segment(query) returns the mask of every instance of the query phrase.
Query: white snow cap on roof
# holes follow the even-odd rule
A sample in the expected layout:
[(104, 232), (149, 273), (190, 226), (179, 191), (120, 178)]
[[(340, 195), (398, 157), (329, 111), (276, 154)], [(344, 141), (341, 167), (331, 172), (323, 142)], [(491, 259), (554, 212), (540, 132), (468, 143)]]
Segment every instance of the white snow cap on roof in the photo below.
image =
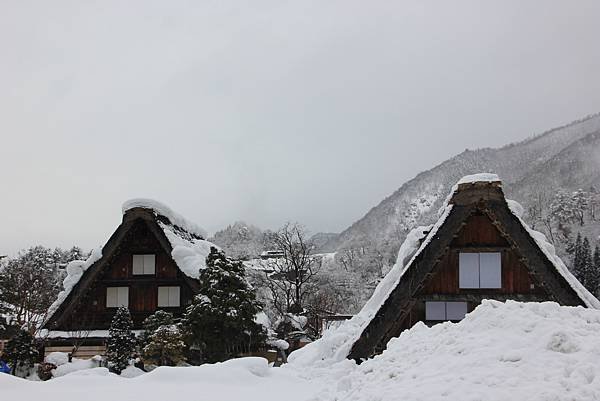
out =
[(181, 228), (189, 232), (206, 239), (208, 235), (206, 230), (175, 212), (168, 206), (156, 200), (144, 198), (134, 198), (123, 203), (122, 208), (123, 215), (129, 210), (135, 208), (141, 208), (153, 210), (158, 215), (166, 217), (172, 224)]
[(468, 175), (463, 177), (458, 181), (456, 185), (471, 183), (480, 182), (501, 182), (500, 178), (496, 174), (490, 173), (477, 173), (479, 174)]
[[(206, 230), (175, 212), (170, 208), (162, 203), (151, 199), (138, 198), (126, 201), (122, 207), (124, 215), (129, 209), (138, 208), (150, 209), (157, 215), (165, 217), (169, 220), (172, 225), (168, 225), (159, 220), (158, 223), (172, 246), (172, 250), (171, 255), (181, 271), (189, 277), (196, 279), (199, 277), (199, 271), (206, 267), (205, 261), (210, 251), (211, 247), (219, 248), (211, 242), (204, 240), (208, 236)], [(195, 237), (201, 237), (201, 239)]]
[[(409, 232), (399, 251), (396, 263), (378, 285), (373, 294), (359, 313), (336, 328), (325, 332), (322, 338), (292, 353), (288, 359), (289, 362), (302, 365), (328, 364), (344, 360), (348, 355), (353, 345), (360, 337), (362, 333), (398, 284), (415, 259), (433, 239), (451, 212), (452, 206), (449, 202), (454, 194), (458, 189), (458, 185), (477, 182), (501, 182), (497, 174), (481, 173), (463, 177), (454, 185), (439, 212), (439, 220), (432, 226), (418, 227)], [(518, 218), (520, 222), (557, 270), (561, 274), (589, 308), (600, 309), (600, 303), (572, 274), (556, 254), (553, 246), (548, 242), (543, 234), (533, 230), (522, 220), (523, 208), (517, 201), (507, 200), (510, 211)]]

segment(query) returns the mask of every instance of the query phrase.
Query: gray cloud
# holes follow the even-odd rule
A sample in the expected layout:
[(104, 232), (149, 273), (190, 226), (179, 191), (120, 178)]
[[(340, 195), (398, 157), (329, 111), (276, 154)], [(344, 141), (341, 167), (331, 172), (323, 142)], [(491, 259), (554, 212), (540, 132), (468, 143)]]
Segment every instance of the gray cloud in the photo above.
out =
[(90, 247), (103, 243), (120, 220), (120, 205), (126, 199), (139, 196), (157, 198), (212, 232), (240, 218), (265, 228), (275, 228), (287, 220), (302, 221), (312, 231), (340, 231), (414, 175), (467, 148), (502, 145), (600, 110), (600, 54), (598, 50), (600, 3), (551, 1), (373, 2), (339, 1), (187, 2), (33, 2), (21, 1), (3, 2), (0, 14), (0, 188), (0, 254), (35, 244)]

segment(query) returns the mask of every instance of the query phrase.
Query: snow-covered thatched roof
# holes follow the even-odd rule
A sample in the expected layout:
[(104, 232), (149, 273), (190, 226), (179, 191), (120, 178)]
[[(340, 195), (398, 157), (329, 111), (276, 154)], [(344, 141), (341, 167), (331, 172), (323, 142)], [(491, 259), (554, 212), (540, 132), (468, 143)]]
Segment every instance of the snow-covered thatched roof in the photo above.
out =
[[(337, 362), (347, 358), (353, 346), (361, 336), (363, 332), (375, 317), (414, 262), (435, 237), (453, 210), (452, 198), (463, 187), (480, 183), (486, 183), (501, 187), (501, 181), (496, 174), (483, 173), (465, 176), (454, 185), (438, 213), (438, 220), (434, 225), (418, 227), (410, 231), (400, 248), (396, 263), (390, 271), (377, 286), (374, 292), (361, 311), (349, 320), (344, 322), (337, 328), (326, 332), (322, 338), (291, 354), (288, 361), (299, 364), (313, 364)], [(530, 228), (522, 219), (523, 207), (515, 201), (505, 200), (511, 213), (516, 217), (522, 226), (544, 254), (553, 267), (577, 294), (585, 306), (596, 309), (600, 309), (600, 303), (573, 275), (557, 255), (554, 248), (547, 240), (543, 234)]]
[(86, 261), (78, 260), (70, 262), (66, 268), (67, 275), (63, 282), (63, 289), (59, 294), (56, 300), (51, 306), (48, 312), (46, 322), (48, 322), (69, 296), (85, 274), (103, 258), (106, 245), (112, 241), (118, 231), (122, 229), (129, 214), (133, 214), (135, 210), (142, 210), (151, 214), (155, 222), (160, 228), (171, 246), (170, 254), (179, 269), (188, 277), (192, 279), (198, 279), (200, 269), (205, 268), (205, 260), (210, 252), (211, 247), (218, 247), (205, 239), (207, 235), (206, 231), (196, 224), (186, 219), (167, 206), (155, 200), (150, 199), (137, 198), (125, 202), (122, 206), (123, 222), (104, 246), (94, 249)]

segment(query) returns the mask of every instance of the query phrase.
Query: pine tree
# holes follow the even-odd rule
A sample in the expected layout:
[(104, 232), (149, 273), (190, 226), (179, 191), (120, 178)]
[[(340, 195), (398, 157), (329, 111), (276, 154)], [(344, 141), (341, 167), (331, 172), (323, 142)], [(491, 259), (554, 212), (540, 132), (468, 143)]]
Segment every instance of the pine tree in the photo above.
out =
[(184, 360), (185, 345), (182, 334), (176, 325), (164, 325), (159, 327), (149, 338), (149, 343), (143, 348), (143, 358), (145, 363), (161, 366), (175, 366)]
[(573, 249), (573, 264), (572, 269), (573, 273), (578, 280), (583, 283), (583, 279), (584, 279), (583, 275), (582, 266), (582, 259), (581, 255), (582, 251), (582, 240), (581, 235), (582, 234), (578, 233)]
[(594, 286), (592, 254), (591, 251), (590, 243), (587, 237), (585, 237), (582, 243), (580, 257), (580, 269), (582, 278), (581, 283), (592, 292), (596, 289), (591, 287)]
[(156, 312), (145, 319), (142, 324), (144, 330), (143, 331), (139, 338), (140, 348), (144, 348), (150, 342), (150, 338), (156, 331), (159, 327), (164, 326), (169, 326), (174, 324), (173, 314), (162, 310), (157, 310)]
[(597, 244), (594, 250), (592, 262), (592, 276), (593, 278), (592, 287), (590, 290), (596, 297), (600, 292), (600, 248)]
[(34, 337), (27, 330), (21, 330), (10, 340), (9, 340), (4, 351), (4, 355), (12, 370), (12, 374), (15, 375), (19, 371), (27, 370), (33, 366), (37, 359), (39, 354), (36, 346)]
[(189, 359), (192, 363), (219, 362), (235, 356), (242, 352), (251, 351), (264, 342), (265, 335), (262, 327), (254, 321), (255, 316), (259, 311), (259, 304), (256, 300), (254, 292), (246, 280), (243, 266), (241, 262), (228, 259), (223, 252), (213, 247), (206, 260), (206, 268), (200, 270), (199, 282), (200, 286), (199, 293), (188, 308), (182, 320), (182, 324), (186, 340), (192, 352)]
[(121, 305), (117, 310), (113, 318), (109, 331), (109, 336), (106, 354), (110, 370), (118, 374), (128, 366), (130, 360), (134, 354), (136, 343), (135, 337), (132, 331), (132, 322), (130, 313), (127, 307)]

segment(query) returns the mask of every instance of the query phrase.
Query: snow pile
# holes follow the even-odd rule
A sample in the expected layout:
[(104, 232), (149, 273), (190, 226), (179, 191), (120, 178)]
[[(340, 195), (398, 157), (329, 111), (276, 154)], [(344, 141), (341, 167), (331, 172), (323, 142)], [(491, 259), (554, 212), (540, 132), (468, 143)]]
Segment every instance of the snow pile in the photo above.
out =
[(147, 401), (184, 400), (205, 401), (231, 401), (250, 400), (277, 401), (283, 398), (287, 401), (305, 401), (313, 399), (317, 392), (321, 390), (320, 382), (299, 378), (293, 371), (276, 368), (269, 368), (267, 360), (262, 358), (241, 358), (222, 363), (192, 367), (159, 367), (151, 372), (132, 379), (127, 379), (108, 372), (105, 368), (97, 368), (74, 373), (42, 383), (35, 383), (5, 374), (0, 375), (0, 391), (3, 399), (58, 401), (82, 400), (95, 401), (141, 399)]
[(94, 249), (88, 259), (84, 261), (79, 260), (71, 261), (66, 267), (67, 276), (65, 278), (63, 282), (63, 290), (59, 293), (57, 298), (50, 307), (47, 314), (46, 321), (48, 321), (68, 296), (74, 287), (79, 281), (87, 269), (102, 257), (102, 247)]
[(67, 363), (68, 363), (68, 354), (63, 352), (50, 352), (45, 358), (45, 362), (52, 364), (58, 367)]
[(485, 301), (458, 324), (444, 323), (429, 328), (420, 323), (390, 341), (384, 353), (353, 368), (351, 372), (330, 384), (318, 399), (358, 401), (377, 400), (503, 400), (587, 400), (600, 399), (600, 368), (597, 362), (600, 358), (600, 311), (578, 307), (563, 307), (551, 302), (531, 303)]
[(73, 358), (72, 362), (62, 363), (55, 368), (52, 372), (53, 377), (55, 378), (67, 375), (72, 373), (95, 368), (98, 368), (100, 362), (98, 358), (86, 359), (81, 359)]
[(126, 378), (133, 378), (138, 377), (146, 373), (142, 370), (134, 366), (130, 365), (122, 371), (121, 370), (120, 376)]
[(434, 226), (424, 226), (413, 229), (407, 236), (399, 251), (397, 262), (394, 266), (378, 285), (373, 294), (359, 313), (341, 324), (338, 328), (326, 331), (322, 338), (294, 352), (289, 356), (288, 361), (297, 365), (312, 366), (316, 365), (320, 366), (344, 360), (348, 355), (353, 345), (358, 339), (364, 330), (387, 299), (415, 258), (428, 244), (446, 219), (452, 209), (452, 205), (447, 205), (443, 214)]
[(192, 233), (200, 237), (204, 238), (208, 237), (207, 231), (193, 222), (191, 222), (180, 215), (164, 204), (153, 199), (137, 198), (124, 202), (122, 206), (122, 211), (124, 215), (129, 210), (135, 208), (143, 208), (152, 210), (157, 215), (165, 217), (174, 225), (179, 227), (187, 232)]

